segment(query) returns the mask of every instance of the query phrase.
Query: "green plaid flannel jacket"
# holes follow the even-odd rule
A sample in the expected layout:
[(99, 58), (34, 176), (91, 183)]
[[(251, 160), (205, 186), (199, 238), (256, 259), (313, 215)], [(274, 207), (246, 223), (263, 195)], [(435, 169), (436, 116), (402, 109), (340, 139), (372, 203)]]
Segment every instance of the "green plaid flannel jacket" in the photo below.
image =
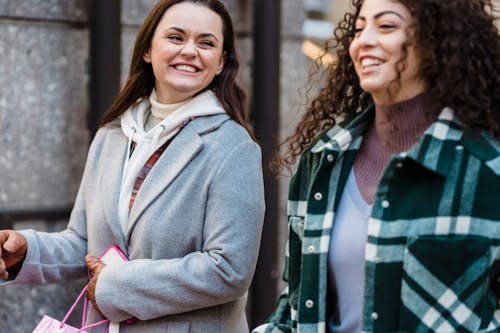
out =
[[(363, 332), (500, 332), (500, 311), (498, 307), (498, 273), (500, 265), (500, 143), (484, 133), (462, 129), (452, 110), (445, 107), (437, 119), (410, 150), (393, 156), (389, 162), (378, 187), (368, 228), (365, 261), (365, 286), (363, 316)], [(374, 118), (374, 108), (370, 107), (358, 116), (335, 127), (324, 133), (312, 148), (303, 154), (299, 166), (290, 183), (288, 208), (289, 230), (284, 278), (288, 284), (279, 299), (277, 308), (266, 323), (254, 329), (253, 333), (289, 332), (304, 333), (325, 333), (327, 320), (327, 257), (333, 220), (349, 173), (365, 132)]]

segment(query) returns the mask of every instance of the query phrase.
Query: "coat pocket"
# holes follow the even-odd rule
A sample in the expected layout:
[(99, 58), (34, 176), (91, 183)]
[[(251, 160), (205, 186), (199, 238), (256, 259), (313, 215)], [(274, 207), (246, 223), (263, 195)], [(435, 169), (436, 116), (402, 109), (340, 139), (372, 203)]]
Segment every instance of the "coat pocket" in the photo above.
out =
[(436, 236), (432, 235), (409, 239), (405, 253), (403, 265), (403, 276), (401, 294), (401, 326), (404, 331), (411, 332), (475, 332), (485, 323), (489, 322), (494, 310), (494, 299), (489, 291), (490, 242), (488, 238), (476, 236)]

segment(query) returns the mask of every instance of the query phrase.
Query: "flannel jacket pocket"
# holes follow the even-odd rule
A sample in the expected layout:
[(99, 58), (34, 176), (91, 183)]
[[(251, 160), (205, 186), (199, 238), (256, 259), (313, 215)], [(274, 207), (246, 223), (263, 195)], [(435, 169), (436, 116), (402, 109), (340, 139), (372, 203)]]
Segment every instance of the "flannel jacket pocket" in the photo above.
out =
[(454, 236), (445, 235), (441, 236), (425, 236), (409, 239), (403, 265), (403, 278), (401, 294), (402, 301), (401, 328), (408, 332), (477, 332), (481, 327), (489, 323), (495, 309), (495, 300), (489, 288), (490, 252), (490, 240), (484, 237), (466, 235)]

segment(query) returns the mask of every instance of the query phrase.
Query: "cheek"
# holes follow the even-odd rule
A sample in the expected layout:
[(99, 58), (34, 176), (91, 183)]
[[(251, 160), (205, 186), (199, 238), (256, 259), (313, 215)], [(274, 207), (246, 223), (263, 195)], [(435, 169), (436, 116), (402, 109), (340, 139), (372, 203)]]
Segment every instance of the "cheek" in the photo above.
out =
[(217, 54), (213, 53), (211, 54), (207, 54), (205, 58), (205, 63), (207, 64), (215, 70), (220, 66), (222, 62), (221, 60), (221, 56)]
[(349, 54), (351, 61), (354, 66), (354, 69), (357, 75), (359, 75), (359, 64), (356, 60), (358, 56), (359, 50), (358, 46), (356, 42), (352, 42), (349, 47)]
[(420, 68), (421, 59), (420, 58), (413, 47), (409, 50), (408, 57), (409, 65), (417, 70), (419, 68)]
[(354, 62), (355, 58), (356, 58), (357, 50), (358, 49), (355, 41), (352, 41), (349, 47), (349, 55), (352, 61)]

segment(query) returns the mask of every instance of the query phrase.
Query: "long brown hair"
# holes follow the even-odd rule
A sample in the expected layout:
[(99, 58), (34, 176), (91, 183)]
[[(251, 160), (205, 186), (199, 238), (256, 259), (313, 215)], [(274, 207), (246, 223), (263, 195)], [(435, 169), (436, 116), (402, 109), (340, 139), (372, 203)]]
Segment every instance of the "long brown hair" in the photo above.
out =
[[(403, 58), (396, 65), (397, 81), (399, 81), (409, 45), (415, 41), (415, 48), (421, 58), (420, 76), (427, 85), (427, 91), (433, 104), (438, 108), (450, 106), (465, 127), (485, 129), (494, 136), (500, 137), (500, 37), (494, 23), (493, 13), (497, 11), (489, 0), (397, 0), (407, 7), (414, 18), (413, 33), (408, 35), (410, 39), (403, 45)], [(293, 135), (284, 141), (280, 146), (285, 148), (284, 155), (278, 156), (274, 166), (292, 166), (299, 156), (314, 143), (315, 138), (323, 131), (335, 125), (337, 118), (352, 118), (372, 103), (371, 96), (362, 90), (352, 62), (349, 55), (349, 48), (354, 36), (354, 25), (364, 0), (352, 0), (353, 11), (346, 14), (335, 29), (332, 37), (326, 41), (320, 60), (314, 63), (306, 88), (307, 108)], [(336, 62), (330, 62), (326, 68), (322, 67), (325, 58), (332, 53), (336, 55)]]
[(253, 136), (248, 120), (248, 116), (245, 108), (246, 96), (241, 87), (237, 84), (236, 79), (239, 69), (239, 63), (235, 46), (235, 39), (232, 21), (228, 12), (222, 3), (217, 0), (161, 0), (151, 9), (137, 35), (132, 56), (128, 78), (124, 86), (117, 96), (113, 103), (104, 115), (100, 125), (102, 127), (116, 119), (129, 108), (138, 103), (139, 99), (150, 95), (155, 85), (155, 78), (151, 64), (144, 61), (143, 56), (150, 48), (152, 39), (156, 28), (166, 11), (173, 5), (184, 2), (189, 2), (205, 6), (219, 15), (223, 23), (223, 51), (225, 58), (225, 63), (223, 71), (213, 79), (207, 89), (211, 89), (215, 94), (226, 112), (231, 118), (243, 126)]

